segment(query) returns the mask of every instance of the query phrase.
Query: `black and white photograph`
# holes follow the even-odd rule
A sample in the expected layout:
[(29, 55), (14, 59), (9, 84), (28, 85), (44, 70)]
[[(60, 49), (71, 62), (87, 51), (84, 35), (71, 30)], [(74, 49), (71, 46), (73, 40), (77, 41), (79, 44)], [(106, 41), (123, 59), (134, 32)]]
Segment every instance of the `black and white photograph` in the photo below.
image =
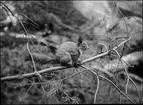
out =
[(1, 0), (0, 3), (0, 70), (1, 78), (0, 76), (1, 88), (1, 105), (10, 104), (143, 104), (143, 22), (142, 9), (143, 1), (141, 0), (79, 0), (5, 0)]

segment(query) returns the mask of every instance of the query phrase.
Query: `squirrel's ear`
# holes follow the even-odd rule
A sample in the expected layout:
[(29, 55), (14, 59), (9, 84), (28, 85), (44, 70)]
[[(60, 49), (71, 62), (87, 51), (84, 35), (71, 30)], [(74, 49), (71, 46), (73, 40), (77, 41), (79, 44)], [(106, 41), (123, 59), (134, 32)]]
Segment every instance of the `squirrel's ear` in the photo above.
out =
[(53, 54), (56, 54), (57, 47), (50, 45), (49, 48)]
[(82, 44), (83, 40), (84, 39), (80, 36), (79, 35), (78, 42), (78, 46), (80, 46)]

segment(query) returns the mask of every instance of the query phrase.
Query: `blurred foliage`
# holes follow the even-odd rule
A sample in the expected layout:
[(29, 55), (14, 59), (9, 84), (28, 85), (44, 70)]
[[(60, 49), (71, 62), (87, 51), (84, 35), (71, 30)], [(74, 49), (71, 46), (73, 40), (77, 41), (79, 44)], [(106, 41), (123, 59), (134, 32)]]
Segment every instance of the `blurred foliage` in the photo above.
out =
[[(95, 75), (94, 75), (87, 71), (69, 78), (65, 80), (60, 84), (59, 84), (58, 80), (62, 79), (80, 70), (81, 69), (72, 68), (64, 70), (58, 71), (43, 74), (43, 87), (42, 87), (36, 77), (34, 77), (27, 79), (1, 83), (1, 104), (66, 104), (70, 103), (74, 104), (77, 100), (81, 104), (85, 103), (89, 104), (93, 103), (95, 90), (96, 90), (97, 84)], [(49, 13), (53, 13), (61, 19), (63, 23), (67, 24), (77, 29), (86, 23), (87, 19), (83, 17), (80, 13), (73, 8), (71, 1), (5, 1), (5, 3), (13, 4), (16, 10), (15, 12), (19, 14), (19, 16), (21, 12), (29, 17), (38, 24), (41, 25), (51, 22), (54, 23), (55, 29), (55, 33), (62, 34), (69, 34), (72, 38), (69, 40), (77, 41), (77, 34), (66, 30), (49, 17)], [(0, 41), (1, 59), (1, 77), (13, 75), (18, 75), (33, 72), (33, 66), (31, 61), (25, 61), (25, 56), (28, 54), (26, 44), (26, 40), (23, 41), (15, 38), (8, 37), (9, 32), (16, 32), (23, 33), (23, 30), (19, 24), (16, 28), (7, 32), (5, 38), (1, 37)], [(97, 99), (96, 103), (120, 103), (120, 96), (118, 91), (111, 85), (105, 80), (101, 79), (100, 82), (99, 90), (97, 94)], [(38, 52), (37, 48), (42, 52), (48, 55), (52, 56), (49, 50), (45, 47), (38, 45), (30, 45), (30, 50), (33, 51)], [(29, 33), (33, 33), (39, 31), (38, 29), (34, 28), (26, 18), (23, 18), (22, 22), (23, 22), (26, 28)], [(56, 65), (45, 64), (43, 66), (42, 64), (36, 63), (37, 70), (39, 70), (51, 67)], [(138, 47), (138, 40), (142, 39), (141, 33), (136, 28), (139, 37), (134, 36), (136, 40), (132, 44)], [(129, 103), (126, 98), (122, 97), (122, 103)], [(91, 56), (91, 53), (88, 53), (82, 57), (85, 58)], [(137, 96), (132, 95), (131, 97), (133, 100), (137, 100)], [(92, 36), (87, 36), (83, 38), (88, 39)], [(102, 30), (98, 30), (97, 34), (103, 31)], [(141, 50), (142, 42), (138, 49)], [(125, 33), (126, 32), (120, 33), (119, 32), (119, 36)], [(44, 86), (46, 92), (42, 91)], [(132, 32), (132, 36), (137, 33)], [(112, 34), (118, 34), (117, 31)], [(123, 80), (118, 80), (122, 83)], [(121, 25), (119, 28), (123, 27)], [(125, 29), (125, 26), (122, 28)], [(130, 31), (133, 29), (132, 27)], [(96, 38), (97, 36), (93, 36)], [(92, 45), (94, 49), (94, 45)], [(97, 40), (99, 39), (94, 39)], [(129, 46), (130, 48), (130, 43)]]
[[(86, 19), (81, 15), (78, 14), (80, 13), (76, 11), (72, 6), (71, 2), (67, 1), (38, 1), (39, 2), (35, 1), (16, 1), (15, 3), (14, 1), (15, 8), (16, 6), (16, 11), (19, 13), (23, 13), (29, 17), (34, 21), (40, 25), (42, 25), (46, 23), (52, 22), (54, 23), (54, 20), (48, 15), (51, 13), (55, 14), (57, 16), (61, 19), (63, 23), (68, 24), (74, 27), (78, 28), (78, 26), (84, 23)], [(25, 26), (29, 29), (30, 28), (33, 28), (29, 26), (28, 28), (29, 21), (27, 21), (26, 23), (27, 25)], [(54, 24), (57, 30), (57, 28), (61, 28), (62, 27), (56, 26), (57, 24), (58, 23)]]

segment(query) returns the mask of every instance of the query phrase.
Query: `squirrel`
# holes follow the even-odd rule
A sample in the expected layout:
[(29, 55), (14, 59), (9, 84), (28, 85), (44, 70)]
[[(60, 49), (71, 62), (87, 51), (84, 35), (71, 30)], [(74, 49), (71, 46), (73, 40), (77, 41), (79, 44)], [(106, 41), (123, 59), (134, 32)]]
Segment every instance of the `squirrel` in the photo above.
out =
[[(81, 54), (82, 56), (82, 51), (87, 49), (89, 47), (85, 44), (87, 43), (83, 43), (83, 40), (80, 36), (77, 43), (71, 41), (65, 42), (61, 44), (58, 46), (52, 46), (50, 45), (49, 47), (51, 51), (54, 55), (54, 57), (51, 57), (49, 60), (49, 57), (47, 55), (39, 53), (39, 54), (34, 53), (34, 54), (33, 58), (36, 59), (40, 59), (39, 61), (43, 61), (42, 60), (47, 62), (47, 64), (50, 60), (50, 62), (52, 61), (57, 64), (60, 64), (62, 66), (68, 66), (72, 65), (77, 66), (80, 62), (79, 58), (80, 56)], [(40, 57), (41, 55), (41, 58)], [(45, 57), (46, 56), (48, 57)], [(48, 60), (45, 60), (46, 59)]]
[(80, 37), (79, 36), (78, 41), (77, 43), (71, 41), (65, 42), (61, 44), (56, 48), (51, 48), (51, 46), (49, 46), (51, 50), (55, 55), (55, 59), (56, 63), (58, 63), (62, 65), (63, 66), (75, 65), (75, 66), (79, 64), (80, 62), (79, 58), (82, 54), (82, 51), (86, 50), (88, 47), (86, 43), (84, 43), (82, 38)]

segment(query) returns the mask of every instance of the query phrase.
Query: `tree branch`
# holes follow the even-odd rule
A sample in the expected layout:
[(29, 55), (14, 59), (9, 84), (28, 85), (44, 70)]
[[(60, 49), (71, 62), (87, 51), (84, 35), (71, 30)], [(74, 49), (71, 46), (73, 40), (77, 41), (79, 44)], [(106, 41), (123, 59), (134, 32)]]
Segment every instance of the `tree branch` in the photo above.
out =
[[(33, 73), (28, 73), (21, 75), (9, 76), (3, 77), (1, 78), (1, 82), (14, 80), (19, 79), (26, 78), (38, 75), (36, 73), (32, 72)], [(130, 40), (130, 38), (122, 42), (117, 46), (113, 48), (113, 49), (103, 53), (90, 58), (83, 60), (80, 65), (82, 65), (89, 62), (101, 57), (102, 57), (110, 53), (110, 51), (113, 51), (111, 50), (116, 49), (125, 43)], [(42, 73), (50, 72), (58, 70), (62, 70), (73, 67), (75, 66), (70, 66), (66, 67), (64, 66), (60, 66), (58, 67), (53, 67), (45, 69), (38, 71), (39, 74), (44, 74)], [(110, 76), (111, 76), (108, 72), (107, 70), (102, 69), (98, 67), (94, 67), (94, 68), (103, 72), (109, 75)]]

